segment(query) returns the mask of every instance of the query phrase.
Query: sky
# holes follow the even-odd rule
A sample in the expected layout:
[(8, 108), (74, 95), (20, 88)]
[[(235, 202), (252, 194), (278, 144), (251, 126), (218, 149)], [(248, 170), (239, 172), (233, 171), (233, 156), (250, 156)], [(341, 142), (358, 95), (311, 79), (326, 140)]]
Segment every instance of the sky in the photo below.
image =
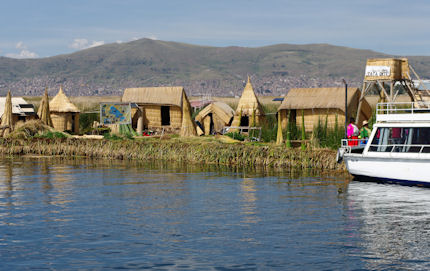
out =
[(87, 48), (115, 42), (121, 43), (143, 38), (147, 38), (212, 46), (237, 46), (256, 47), (282, 43), (299, 44), (322, 43), (376, 51), (400, 56), (415, 55), (430, 55), (430, 0), (361, 0), (357, 1), (345, 0), (158, 0), (0, 0), (0, 56), (19, 58), (38, 58), (70, 53)]

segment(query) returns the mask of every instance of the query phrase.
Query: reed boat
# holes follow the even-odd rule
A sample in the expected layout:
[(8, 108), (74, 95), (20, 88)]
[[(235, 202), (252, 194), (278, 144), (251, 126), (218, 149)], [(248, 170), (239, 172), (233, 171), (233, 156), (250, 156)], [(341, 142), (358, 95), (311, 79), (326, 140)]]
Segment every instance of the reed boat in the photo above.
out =
[(406, 185), (421, 186), (430, 187), (430, 103), (416, 102), (409, 103), (381, 103), (377, 104), (376, 115), (376, 121), (370, 136), (368, 139), (346, 139), (342, 140), (342, 144), (338, 151), (338, 162), (344, 161), (350, 174), (353, 175), (355, 180), (394, 183)]

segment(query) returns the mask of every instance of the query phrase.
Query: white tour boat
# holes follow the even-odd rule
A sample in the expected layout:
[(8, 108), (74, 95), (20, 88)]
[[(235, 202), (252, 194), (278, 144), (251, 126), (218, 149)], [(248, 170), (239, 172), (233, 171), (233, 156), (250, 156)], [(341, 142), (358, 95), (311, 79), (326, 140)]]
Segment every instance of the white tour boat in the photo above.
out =
[(372, 132), (368, 140), (358, 140), (358, 143), (353, 140), (342, 140), (342, 145), (338, 152), (338, 163), (343, 159), (350, 174), (359, 180), (370, 181), (396, 183), (410, 185), (426, 186), (430, 187), (430, 104), (411, 102), (413, 103), (381, 103), (377, 105), (376, 116), (376, 122), (373, 126)]

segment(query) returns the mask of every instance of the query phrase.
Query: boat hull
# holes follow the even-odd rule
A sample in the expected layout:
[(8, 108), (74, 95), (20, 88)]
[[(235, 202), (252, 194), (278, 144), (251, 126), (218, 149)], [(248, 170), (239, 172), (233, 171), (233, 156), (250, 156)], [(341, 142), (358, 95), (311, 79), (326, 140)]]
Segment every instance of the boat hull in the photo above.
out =
[(346, 155), (344, 158), (345, 163), (349, 172), (359, 180), (370, 181), (393, 183), (418, 186), (430, 186), (430, 159), (397, 158), (368, 157), (361, 155)]
[(430, 182), (413, 181), (397, 179), (381, 178), (370, 177), (366, 176), (358, 175), (353, 175), (354, 177), (354, 181), (367, 182), (372, 182), (384, 184), (385, 183), (391, 184), (395, 184), (407, 186), (412, 186), (425, 187), (430, 188)]

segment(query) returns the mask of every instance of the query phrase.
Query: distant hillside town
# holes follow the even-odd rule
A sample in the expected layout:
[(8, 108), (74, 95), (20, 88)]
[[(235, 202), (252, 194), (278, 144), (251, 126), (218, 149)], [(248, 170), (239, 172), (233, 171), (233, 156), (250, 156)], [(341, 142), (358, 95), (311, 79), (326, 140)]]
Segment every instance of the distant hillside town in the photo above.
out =
[[(29, 79), (23, 79), (13, 82), (8, 82), (0, 81), (0, 94), (4, 96), (9, 88), (13, 90), (15, 95), (28, 96), (41, 96), (47, 86), (52, 95), (56, 91), (59, 84), (63, 85), (67, 91), (67, 95), (78, 96), (90, 96), (97, 95), (116, 96), (121, 95), (126, 87), (135, 87), (148, 84), (145, 80), (122, 80), (113, 82), (109, 81), (96, 83), (90, 82), (84, 79), (61, 79), (45, 76)], [(307, 88), (327, 86), (338, 86), (342, 85), (341, 79), (309, 77), (305, 75), (299, 76), (267, 76), (259, 77), (251, 75), (253, 79), (255, 87), (255, 91), (257, 95), (277, 96), (284, 95), (290, 88)], [(225, 80), (215, 79), (213, 80), (207, 80), (185, 81), (177, 80), (173, 81), (169, 84), (162, 84), (155, 82), (150, 84), (156, 86), (160, 85), (183, 86), (187, 89), (187, 93), (192, 96), (208, 95), (217, 96), (239, 96), (245, 84), (245, 80)], [(359, 87), (360, 80), (352, 79), (348, 83)]]

